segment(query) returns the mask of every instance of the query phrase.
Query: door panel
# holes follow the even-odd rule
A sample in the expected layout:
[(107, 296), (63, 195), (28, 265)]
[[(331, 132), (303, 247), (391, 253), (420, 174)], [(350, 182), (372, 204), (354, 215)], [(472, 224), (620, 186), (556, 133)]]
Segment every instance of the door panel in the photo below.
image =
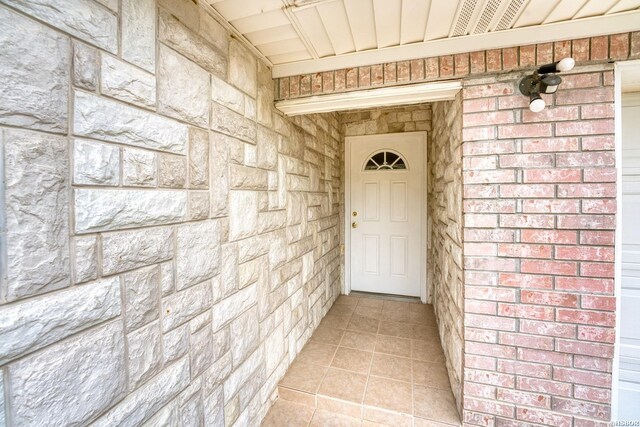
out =
[[(364, 185), (364, 195), (365, 199), (364, 206), (364, 221), (379, 221), (379, 182), (366, 182)], [(353, 219), (357, 221), (357, 218)]]
[(423, 177), (426, 160), (425, 149), (426, 133), (406, 133), (348, 138), (350, 153), (349, 173), (350, 185), (350, 237), (350, 281), (352, 290), (403, 295), (420, 296), (423, 266), (426, 261), (422, 259), (423, 211), (426, 207), (426, 184)]
[(391, 221), (396, 222), (406, 222), (408, 217), (407, 212), (407, 183), (403, 181), (403, 182), (396, 181), (391, 183), (391, 198), (390, 202), (391, 216)]
[(640, 105), (622, 107), (622, 259), (620, 331), (620, 356), (618, 394), (619, 401), (618, 420), (640, 419), (640, 349), (640, 276), (640, 228), (637, 223), (640, 216)]
[(380, 268), (379, 255), (380, 251), (379, 244), (379, 235), (364, 235), (364, 257), (365, 261), (364, 266), (364, 273), (370, 274), (378, 276), (380, 272)]
[(391, 275), (398, 277), (406, 277), (408, 268), (407, 250), (408, 242), (407, 236), (391, 236), (391, 266), (390, 271)]

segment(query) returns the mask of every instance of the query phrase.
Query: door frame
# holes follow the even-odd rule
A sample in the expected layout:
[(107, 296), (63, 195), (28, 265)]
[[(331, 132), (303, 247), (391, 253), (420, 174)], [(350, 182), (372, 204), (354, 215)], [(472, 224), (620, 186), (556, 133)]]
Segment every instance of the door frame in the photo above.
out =
[(427, 272), (427, 252), (428, 246), (427, 230), (428, 212), (427, 208), (428, 200), (428, 157), (427, 134), (426, 130), (416, 132), (408, 132), (366, 135), (345, 137), (345, 199), (344, 222), (344, 258), (345, 262), (344, 285), (343, 294), (348, 295), (351, 291), (351, 214), (351, 154), (352, 142), (357, 139), (383, 137), (390, 139), (390, 148), (393, 148), (393, 141), (408, 135), (418, 135), (422, 136), (421, 141), (424, 147), (424, 167), (420, 178), (424, 184), (424, 203), (421, 204), (420, 223), (420, 258), (423, 262), (420, 265), (420, 298), (423, 303), (427, 302), (429, 298), (429, 286)]
[(636, 75), (640, 74), (640, 60), (616, 62), (614, 66), (614, 83), (615, 159), (617, 172), (616, 177), (616, 208), (615, 252), (614, 295), (616, 299), (616, 312), (614, 355), (612, 369), (611, 421), (617, 420), (619, 406), (619, 381), (620, 347), (621, 310), (622, 272), (622, 192), (622, 116), (622, 94), (626, 81), (623, 77), (632, 73)]

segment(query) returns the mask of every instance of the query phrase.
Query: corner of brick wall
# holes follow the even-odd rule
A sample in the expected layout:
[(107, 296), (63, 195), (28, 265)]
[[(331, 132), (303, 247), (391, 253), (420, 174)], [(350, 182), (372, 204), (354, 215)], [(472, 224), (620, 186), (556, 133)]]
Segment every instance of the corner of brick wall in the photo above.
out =
[(564, 76), (560, 90), (554, 95), (545, 97), (548, 107), (537, 115), (528, 110), (528, 99), (517, 92), (517, 76), (508, 75), (469, 79), (464, 82), (463, 97), (464, 260), (465, 272), (465, 346), (464, 423), (485, 426), (535, 423), (558, 426), (604, 426), (611, 416), (611, 377), (615, 332), (615, 299), (613, 295), (616, 176), (614, 148), (614, 97), (612, 64), (586, 68)]

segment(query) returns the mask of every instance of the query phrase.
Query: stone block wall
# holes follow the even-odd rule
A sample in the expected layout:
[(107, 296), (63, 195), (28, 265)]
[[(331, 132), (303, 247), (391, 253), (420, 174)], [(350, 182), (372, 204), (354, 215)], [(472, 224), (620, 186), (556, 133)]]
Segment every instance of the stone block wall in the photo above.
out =
[(428, 205), (430, 241), (428, 253), (428, 270), (431, 299), (438, 322), (439, 331), (453, 393), (460, 412), (462, 412), (462, 390), (464, 347), (463, 329), (464, 313), (463, 241), (462, 180), (462, 94), (458, 94), (455, 100), (433, 103), (433, 129), (428, 150)]
[(341, 125), (341, 131), (344, 136), (356, 136), (380, 134), (420, 131), (431, 131), (432, 127), (432, 117), (431, 104), (415, 104), (417, 105), (361, 110), (339, 113)]
[(277, 383), (340, 292), (339, 219), (342, 152), (338, 117), (334, 114), (285, 118), (274, 111), (272, 73), (191, 0), (81, 0), (73, 2), (0, 0), (0, 144), (2, 155), (0, 270), (0, 425), (213, 425), (257, 425), (270, 406)]
[(537, 424), (560, 426), (605, 426), (611, 415), (611, 380), (615, 334), (614, 259), (614, 232), (616, 221), (616, 171), (614, 147), (614, 93), (612, 64), (579, 67), (562, 77), (564, 81), (555, 95), (545, 97), (549, 106), (538, 114), (529, 111), (527, 98), (519, 94), (517, 86), (520, 75), (512, 74), (465, 80), (463, 92), (463, 141), (465, 309), (464, 421), (468, 424), (486, 426)]

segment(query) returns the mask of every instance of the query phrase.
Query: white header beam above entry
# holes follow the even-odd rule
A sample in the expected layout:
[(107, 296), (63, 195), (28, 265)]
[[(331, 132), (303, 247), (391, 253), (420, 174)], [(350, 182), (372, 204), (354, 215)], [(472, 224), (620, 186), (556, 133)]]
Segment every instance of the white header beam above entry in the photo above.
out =
[(344, 93), (315, 96), (290, 100), (278, 101), (275, 105), (280, 111), (289, 116), (369, 108), (403, 105), (450, 100), (454, 99), (455, 95), (462, 89), (461, 81), (428, 83), (364, 90)]

